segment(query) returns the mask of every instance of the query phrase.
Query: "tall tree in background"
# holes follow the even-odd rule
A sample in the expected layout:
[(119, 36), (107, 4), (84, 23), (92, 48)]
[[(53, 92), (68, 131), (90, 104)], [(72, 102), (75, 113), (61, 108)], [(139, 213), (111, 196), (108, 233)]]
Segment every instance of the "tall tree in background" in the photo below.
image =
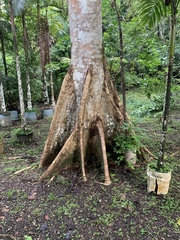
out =
[[(13, 39), (15, 55), (16, 63), (16, 67), (18, 82), (18, 86), (19, 100), (20, 106), (21, 122), (21, 126), (23, 129), (26, 125), (25, 113), (24, 98), (22, 84), (21, 72), (20, 67), (19, 56), (17, 42), (16, 32), (15, 27), (14, 16), (14, 12), (12, 2), (12, 0), (9, 0), (10, 12), (11, 30), (12, 28)], [(23, 1), (21, 0), (17, 0), (15, 1), (14, 2), (14, 6), (18, 9), (19, 5), (20, 7)]]
[[(5, 77), (6, 79), (8, 74), (7, 67), (6, 58), (5, 54), (4, 39), (4, 25), (8, 25), (5, 22), (0, 20), (0, 34), (1, 50), (3, 59), (4, 71)], [(1, 112), (5, 112), (6, 111), (6, 107), (4, 94), (3, 83), (3, 76), (1, 72), (0, 73), (0, 110)]]
[(2, 75), (0, 71), (0, 112), (6, 112), (6, 107), (4, 95), (3, 82), (2, 84), (3, 80), (2, 82)]
[(26, 69), (26, 74), (27, 90), (27, 108), (28, 110), (32, 110), (32, 106), (31, 89), (30, 79), (29, 68), (29, 59), (28, 38), (27, 30), (26, 26), (25, 13), (26, 12), (22, 11), (22, 18), (23, 34), (24, 51), (25, 53)]
[(123, 113), (125, 123), (127, 120), (126, 103), (126, 85), (125, 78), (124, 61), (124, 47), (123, 38), (122, 21), (122, 14), (120, 10), (121, 7), (123, 10), (124, 5), (123, 0), (120, 1), (120, 8), (116, 0), (113, 0), (112, 5), (113, 6), (114, 6), (116, 12), (118, 24), (119, 37), (119, 41), (120, 59), (120, 69), (121, 85), (122, 89), (123, 107)]
[[(52, 45), (52, 41), (49, 30), (48, 14), (48, 5), (47, 3), (46, 10), (46, 19), (47, 25), (46, 30), (47, 28), (46, 32), (47, 31), (46, 35), (48, 36), (47, 39), (48, 40), (46, 45), (47, 49), (47, 54), (49, 54), (48, 59), (49, 62), (47, 63), (50, 64), (51, 62), (51, 52), (50, 50)], [(51, 104), (54, 108), (55, 106), (54, 90), (53, 85), (53, 77), (52, 70), (50, 70), (49, 73), (50, 82), (51, 96)], [(47, 64), (46, 65), (47, 67)]]
[(176, 17), (179, 0), (170, 0), (168, 1), (166, 0), (165, 3), (167, 7), (170, 6), (171, 10), (171, 15), (170, 30), (170, 34), (169, 53), (168, 72), (166, 82), (166, 88), (164, 105), (162, 117), (162, 138), (160, 148), (160, 153), (158, 161), (158, 169), (162, 169), (164, 166), (164, 159), (166, 142), (166, 138), (168, 123), (169, 113), (170, 107), (171, 89), (173, 70), (174, 55), (175, 49), (176, 29)]
[(50, 101), (49, 100), (48, 89), (47, 82), (47, 78), (46, 65), (50, 63), (50, 52), (49, 54), (50, 48), (50, 39), (48, 22), (47, 15), (47, 9), (46, 11), (46, 15), (45, 17), (41, 15), (40, 6), (40, 2), (41, 1), (37, 0), (37, 7), (38, 25), (38, 44), (40, 51), (40, 57), (42, 73), (43, 91), (43, 100), (45, 105), (49, 105)]
[(103, 57), (102, 44), (102, 0), (68, 0), (70, 32), (72, 46), (71, 51), (71, 66), (64, 80), (56, 106), (54, 115), (41, 159), (40, 166), (46, 166), (50, 165), (43, 175), (41, 176), (41, 180), (47, 176), (58, 172), (65, 165), (70, 165), (75, 161), (81, 162), (82, 174), (85, 181), (86, 179), (85, 165), (93, 154), (98, 159), (103, 159), (105, 178), (105, 184), (111, 184), (109, 173), (106, 148), (111, 146), (114, 135), (119, 129), (123, 122), (123, 107), (118, 95), (113, 86), (108, 73), (106, 64)]

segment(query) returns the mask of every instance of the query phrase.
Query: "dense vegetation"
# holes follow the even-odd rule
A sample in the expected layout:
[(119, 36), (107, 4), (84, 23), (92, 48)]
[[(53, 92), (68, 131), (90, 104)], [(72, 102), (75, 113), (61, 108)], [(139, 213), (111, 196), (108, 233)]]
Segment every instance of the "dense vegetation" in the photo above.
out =
[[(27, 65), (23, 31), (24, 30), (22, 19), (25, 18), (25, 25), (27, 32), (28, 60), (28, 67), (31, 87), (32, 101), (34, 106), (40, 103), (44, 103), (43, 86), (43, 75), (45, 70), (48, 93), (51, 100), (52, 93), (50, 79), (52, 75), (55, 98), (56, 100), (62, 83), (62, 81), (70, 62), (70, 43), (67, 13), (67, 6), (65, 1), (52, 1), (26, 1), (23, 7), (15, 14), (15, 21), (22, 79), (25, 102), (27, 102)], [(136, 4), (130, 2), (132, 1), (124, 1), (120, 5), (122, 22), (122, 30), (124, 41), (124, 57), (126, 89), (138, 88), (151, 99), (152, 103), (148, 108), (141, 106), (138, 110), (138, 114), (145, 114), (157, 111), (162, 110), (163, 97), (165, 80), (167, 72), (168, 49), (169, 43), (169, 30), (168, 17), (163, 19), (152, 28), (144, 27), (141, 23)], [(9, 5), (5, 1), (1, 1), (0, 35), (1, 39), (0, 74), (3, 84), (6, 106), (9, 111), (18, 107), (18, 88), (16, 72), (16, 66), (13, 47), (12, 34), (10, 26)], [(120, 57), (118, 25), (116, 13), (113, 4), (108, 1), (103, 1), (103, 25), (104, 47), (109, 66), (110, 73), (118, 90), (121, 91), (120, 67), (119, 55)], [(173, 75), (172, 108), (180, 104), (178, 100), (179, 94), (179, 61), (180, 55), (179, 50), (178, 31), (177, 34), (177, 41), (175, 53), (175, 63)], [(39, 4), (40, 8), (40, 16), (38, 16), (37, 5)], [(45, 49), (42, 48), (45, 44)]]

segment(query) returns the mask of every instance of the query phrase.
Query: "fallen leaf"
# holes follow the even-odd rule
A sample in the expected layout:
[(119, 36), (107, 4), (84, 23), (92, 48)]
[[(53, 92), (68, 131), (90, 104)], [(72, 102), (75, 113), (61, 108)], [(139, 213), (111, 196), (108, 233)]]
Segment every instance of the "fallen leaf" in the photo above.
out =
[(121, 200), (126, 200), (126, 194), (125, 193), (121, 195)]
[(32, 200), (36, 199), (36, 196), (35, 195), (31, 195), (27, 198), (30, 200)]
[(128, 204), (128, 207), (127, 207), (130, 212), (132, 212), (133, 209), (131, 205)]
[(3, 207), (2, 210), (2, 212), (9, 212), (9, 209), (7, 207)]
[(45, 220), (50, 220), (49, 216), (47, 215), (45, 215), (44, 219), (45, 217)]
[(20, 218), (16, 219), (16, 222), (19, 222), (23, 220), (23, 218)]
[(177, 222), (177, 223), (180, 227), (180, 217)]

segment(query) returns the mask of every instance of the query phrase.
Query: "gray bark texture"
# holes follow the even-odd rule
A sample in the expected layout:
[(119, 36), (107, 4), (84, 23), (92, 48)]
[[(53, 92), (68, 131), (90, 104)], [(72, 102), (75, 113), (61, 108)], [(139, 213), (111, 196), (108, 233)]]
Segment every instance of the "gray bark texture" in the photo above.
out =
[(41, 180), (50, 175), (57, 173), (63, 168), (75, 164), (81, 166), (83, 178), (86, 181), (86, 176), (85, 167), (88, 163), (88, 159), (94, 155), (98, 159), (102, 160), (104, 168), (105, 180), (107, 186), (111, 181), (109, 175), (108, 162), (106, 150), (107, 146), (112, 145), (112, 139), (123, 122), (123, 107), (118, 95), (112, 84), (103, 55), (102, 44), (102, 31), (101, 0), (68, 0), (69, 12), (70, 34), (72, 43), (71, 56), (71, 66), (64, 80), (55, 109), (55, 111), (40, 163), (40, 166), (49, 166), (40, 178)]

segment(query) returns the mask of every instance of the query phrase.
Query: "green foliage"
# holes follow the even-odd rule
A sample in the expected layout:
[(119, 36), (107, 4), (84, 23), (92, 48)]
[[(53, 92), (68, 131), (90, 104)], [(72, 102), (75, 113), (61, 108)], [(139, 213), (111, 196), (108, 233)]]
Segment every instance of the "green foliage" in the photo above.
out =
[(151, 27), (155, 25), (156, 23), (161, 21), (162, 18), (167, 16), (167, 7), (165, 4), (164, 0), (148, 0), (150, 1), (144, 0), (139, 0), (141, 1), (137, 1), (137, 6), (138, 12), (141, 18), (141, 20), (144, 25), (147, 24)]
[[(139, 87), (151, 100), (149, 106), (140, 106), (133, 114), (137, 116), (150, 114), (160, 110), (160, 103), (152, 99), (155, 94), (161, 96), (164, 91), (167, 61), (169, 37), (169, 24), (168, 19), (164, 19), (170, 12), (170, 7), (166, 7), (163, 0), (157, 1), (153, 0), (147, 1), (146, 0), (134, 1), (116, 1), (120, 8), (124, 46), (125, 79), (126, 83), (126, 90), (132, 89)], [(51, 4), (46, 3), (41, 5), (41, 13), (44, 17), (47, 9), (47, 13), (52, 44), (50, 49), (51, 53), (51, 63), (45, 67), (48, 73), (52, 70), (54, 87), (55, 99), (57, 99), (64, 77), (70, 65), (71, 51), (71, 46), (69, 29), (67, 17), (67, 5), (65, 1), (51, 1)], [(113, 1), (102, 0), (103, 8), (103, 41), (105, 53), (108, 62), (108, 66), (115, 86), (121, 90), (119, 38), (117, 17), (113, 5)], [(26, 18), (26, 24), (28, 36), (29, 66), (29, 71), (31, 82), (31, 89), (33, 105), (42, 101), (42, 74), (40, 66), (40, 59), (38, 45), (38, 37), (37, 28), (33, 28), (37, 23), (37, 13), (36, 6), (32, 3), (28, 2), (28, 6), (23, 4), (23, 0), (17, 1), (24, 7)], [(13, 47), (12, 38), (9, 21), (9, 14), (3, 6), (1, 11), (0, 28), (3, 32), (8, 72), (8, 76), (4, 76), (4, 68), (2, 54), (0, 54), (0, 69), (3, 79), (3, 84), (7, 106), (10, 110), (18, 107), (19, 101), (15, 61), (13, 53)], [(25, 102), (27, 101), (26, 66), (23, 43), (22, 20), (20, 13), (15, 19), (22, 77)], [(179, 29), (177, 29), (177, 45), (174, 62), (175, 64), (173, 75), (174, 79), (172, 91), (172, 109), (180, 105), (178, 100), (179, 94), (179, 84), (178, 79), (180, 79), (179, 68), (180, 57), (179, 44)], [(142, 22), (146, 23), (151, 26), (163, 19), (161, 28), (164, 39), (159, 36), (159, 25), (155, 26), (151, 29), (142, 27)], [(49, 74), (47, 74), (47, 78), (49, 95), (51, 95), (49, 78)], [(17, 0), (12, 2), (16, 4)], [(176, 1), (177, 5), (180, 2)]]
[(24, 128), (25, 129), (20, 128), (14, 129), (13, 132), (15, 135), (29, 135), (33, 133), (32, 129), (28, 127)]
[(161, 112), (163, 108), (163, 103), (164, 97), (161, 95), (156, 94), (152, 95), (150, 99), (146, 104), (142, 102), (141, 101), (141, 105), (139, 105), (137, 109), (135, 109), (131, 112), (131, 116), (132, 115), (139, 117), (142, 117), (149, 116), (158, 112)]
[(24, 238), (24, 240), (33, 240), (31, 236), (25, 235)]
[[(157, 29), (145, 30), (140, 23), (139, 15), (135, 16), (130, 6), (126, 7), (126, 11), (122, 12), (122, 27), (124, 43), (125, 74), (126, 88), (127, 90), (136, 87), (142, 87), (143, 91), (145, 91), (148, 96), (157, 91), (157, 89), (162, 89), (164, 85), (165, 81), (166, 68), (167, 60), (167, 47), (166, 43), (161, 41), (157, 34)], [(117, 18), (115, 12), (113, 15), (109, 8), (111, 8), (110, 4), (106, 0), (103, 4), (103, 18), (104, 46), (110, 72), (115, 85), (118, 89), (121, 84), (120, 73), (120, 64), (119, 55), (120, 57), (119, 46), (116, 44), (119, 42)]]
[(180, 109), (180, 85), (172, 85), (172, 89), (171, 100), (171, 109)]
[[(164, 173), (168, 173), (168, 172), (172, 171), (172, 164), (168, 163), (164, 164), (162, 168), (158, 168), (157, 166), (158, 162), (156, 159), (155, 161), (153, 161), (148, 165), (151, 170), (152, 168), (152, 170)], [(167, 160), (167, 155), (166, 158)]]
[(130, 123), (124, 123), (122, 127), (121, 127), (119, 132), (113, 140), (114, 141), (114, 145), (113, 150), (117, 157), (116, 163), (119, 164), (124, 160), (124, 154), (129, 150), (133, 152), (136, 152), (140, 145), (140, 140), (138, 135), (133, 133), (132, 127), (131, 127)]

